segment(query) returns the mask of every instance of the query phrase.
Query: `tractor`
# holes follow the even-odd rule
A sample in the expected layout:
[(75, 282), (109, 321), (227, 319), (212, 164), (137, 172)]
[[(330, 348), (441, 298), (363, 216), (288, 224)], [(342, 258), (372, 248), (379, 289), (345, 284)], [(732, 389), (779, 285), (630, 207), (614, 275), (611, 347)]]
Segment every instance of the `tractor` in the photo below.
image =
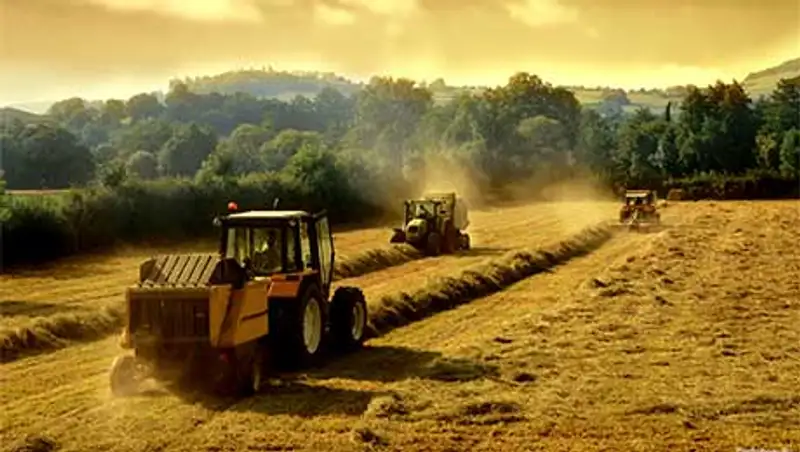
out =
[(389, 243), (406, 243), (430, 256), (453, 253), (459, 250), (470, 250), (470, 236), (462, 231), (469, 225), (467, 209), (463, 199), (458, 198), (455, 193), (449, 193), (430, 193), (418, 199), (404, 200), (404, 219), (402, 228), (395, 228)]
[(619, 215), (619, 222), (621, 226), (626, 226), (630, 229), (638, 230), (643, 227), (647, 227), (660, 224), (660, 214), (657, 210), (656, 201), (656, 193), (651, 190), (626, 190), (624, 200), (625, 204), (621, 207)]
[(330, 297), (334, 260), (334, 243), (325, 212), (310, 214), (304, 211), (259, 210), (239, 211), (236, 203), (231, 203), (227, 214), (214, 218), (214, 224), (221, 230), (218, 254), (161, 255), (144, 261), (139, 267), (139, 282), (126, 290), (127, 321), (120, 338), (120, 347), (134, 351), (116, 357), (111, 367), (110, 384), (114, 395), (130, 394), (144, 378), (153, 377), (157, 380), (170, 380), (177, 375), (210, 384), (214, 391), (224, 395), (245, 396), (256, 393), (271, 363), (278, 368), (300, 368), (316, 365), (326, 353), (354, 351), (364, 343), (367, 321), (367, 303), (359, 287), (339, 286)]

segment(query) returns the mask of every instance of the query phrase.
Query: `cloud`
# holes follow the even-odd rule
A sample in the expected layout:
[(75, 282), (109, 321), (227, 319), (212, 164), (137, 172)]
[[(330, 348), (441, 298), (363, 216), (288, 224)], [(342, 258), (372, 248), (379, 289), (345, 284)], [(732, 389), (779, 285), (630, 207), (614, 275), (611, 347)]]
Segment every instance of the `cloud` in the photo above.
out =
[(171, 15), (191, 20), (210, 21), (234, 21), (257, 22), (261, 19), (259, 12), (249, 0), (193, 0), (189, 1), (183, 0), (87, 0), (88, 2), (123, 12), (128, 11), (147, 11)]
[(558, 2), (558, 0), (523, 0), (518, 3), (509, 3), (507, 7), (510, 14), (511, 18), (521, 21), (527, 25), (534, 27), (550, 24), (554, 24), (577, 21), (578, 17), (578, 11), (576, 8), (566, 7)]
[[(687, 68), (686, 75), (727, 73), (729, 79), (800, 54), (800, 7), (796, 0), (772, 0), (768, 6), (747, 0), (648, 0), (357, 0), (0, 0), (3, 42), (0, 46), (0, 71), (14, 73), (71, 74), (68, 78), (93, 84), (112, 79), (158, 79), (244, 64), (315, 67), (363, 76), (388, 72), (431, 79), (442, 75), (449, 81), (489, 81), (494, 83), (520, 69), (555, 78), (555, 82), (582, 80), (587, 84), (611, 84), (637, 73), (644, 85), (682, 83), (665, 77), (679, 77), (680, 70), (660, 71), (662, 67)], [(19, 75), (14, 86), (0, 88), (6, 92), (37, 92), (36, 87), (23, 81), (45, 79)]]
[(319, 20), (319, 23), (337, 26), (352, 25), (357, 20), (356, 15), (349, 11), (349, 10), (327, 5), (328, 4), (320, 3), (315, 5), (314, 13), (316, 18)]

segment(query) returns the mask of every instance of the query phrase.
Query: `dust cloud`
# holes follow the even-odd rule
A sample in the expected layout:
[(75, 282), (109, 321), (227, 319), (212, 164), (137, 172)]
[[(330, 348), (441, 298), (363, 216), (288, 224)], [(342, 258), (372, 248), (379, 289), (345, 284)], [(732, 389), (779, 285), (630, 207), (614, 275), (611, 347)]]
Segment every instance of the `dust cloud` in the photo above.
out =
[(415, 196), (422, 196), (427, 193), (440, 192), (454, 192), (462, 199), (469, 208), (480, 207), (486, 205), (486, 199), (483, 189), (485, 182), (483, 175), (468, 164), (462, 163), (451, 157), (438, 153), (436, 154), (427, 154), (423, 159), (422, 170), (418, 180)]

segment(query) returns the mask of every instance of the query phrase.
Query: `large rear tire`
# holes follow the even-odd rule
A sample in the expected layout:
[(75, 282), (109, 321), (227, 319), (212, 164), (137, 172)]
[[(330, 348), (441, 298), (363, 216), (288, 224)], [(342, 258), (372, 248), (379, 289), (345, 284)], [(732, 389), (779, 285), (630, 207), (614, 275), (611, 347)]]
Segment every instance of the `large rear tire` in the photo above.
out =
[(337, 352), (347, 352), (352, 351), (362, 346), (365, 339), (367, 326), (367, 305), (362, 291), (355, 287), (340, 287), (335, 292), (331, 301), (331, 345), (333, 350)]
[(445, 225), (442, 247), (442, 252), (446, 254), (451, 254), (458, 250), (459, 246), (459, 234), (458, 232), (450, 221), (447, 221)]
[(277, 359), (276, 365), (281, 368), (294, 369), (312, 366), (317, 364), (323, 346), (327, 312), (320, 291), (316, 285), (311, 285), (303, 293), (299, 299), (272, 300), (270, 304), (271, 313), (270, 318), (270, 324), (271, 350)]
[(460, 235), (459, 239), (459, 243), (460, 249), (467, 251), (471, 249), (471, 240), (469, 234), (464, 233)]
[(431, 256), (436, 256), (440, 255), (441, 251), (441, 238), (439, 234), (435, 232), (430, 232), (426, 240), (425, 249), (426, 255)]

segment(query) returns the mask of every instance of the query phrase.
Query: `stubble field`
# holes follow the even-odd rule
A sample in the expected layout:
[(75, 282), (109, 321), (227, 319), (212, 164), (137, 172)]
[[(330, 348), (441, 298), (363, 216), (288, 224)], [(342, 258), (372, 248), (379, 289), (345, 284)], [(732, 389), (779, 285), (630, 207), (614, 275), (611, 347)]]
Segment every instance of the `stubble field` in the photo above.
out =
[[(734, 450), (738, 447), (800, 450), (800, 258), (800, 202), (675, 202), (661, 212), (665, 227), (649, 233), (614, 232), (603, 222), (616, 218), (616, 204), (599, 202), (547, 203), (473, 213), (470, 229), (475, 250), (458, 255), (399, 261), (396, 265), (337, 281), (363, 287), (383, 335), (369, 341), (364, 350), (320, 368), (270, 381), (256, 397), (238, 401), (167, 392), (156, 386), (130, 399), (110, 397), (106, 370), (118, 350), (114, 336), (90, 342), (64, 342), (61, 348), (0, 364), (1, 444), (4, 450), (320, 450), (686, 450)], [(69, 311), (87, 313), (119, 303), (124, 287), (135, 279), (138, 263), (154, 249), (110, 256), (76, 259), (53, 269), (0, 278), (1, 328), (14, 329)], [(338, 234), (337, 251), (342, 259), (353, 259), (367, 249), (386, 247), (390, 230), (384, 228)], [(416, 306), (394, 307), (397, 299)], [(391, 320), (403, 314), (405, 322)]]

